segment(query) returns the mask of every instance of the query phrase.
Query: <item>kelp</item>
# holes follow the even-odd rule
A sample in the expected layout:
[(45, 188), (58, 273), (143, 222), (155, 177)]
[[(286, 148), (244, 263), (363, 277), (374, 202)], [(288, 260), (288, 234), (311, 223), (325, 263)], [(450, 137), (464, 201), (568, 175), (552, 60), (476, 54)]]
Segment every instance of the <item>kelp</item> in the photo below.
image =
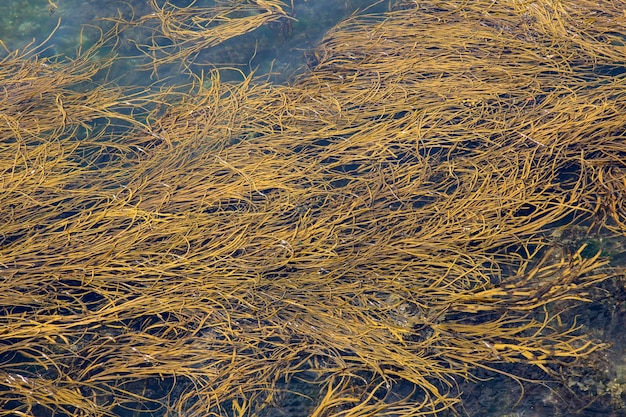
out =
[[(562, 368), (585, 360), (607, 346), (589, 336), (568, 313), (570, 306), (589, 300), (591, 289), (616, 271), (598, 254), (561, 244), (554, 236), (573, 225), (624, 235), (626, 177), (623, 118), (625, 98), (623, 12), (614, 3), (577, 2), (575, 7), (553, 1), (497, 3), (490, 2), (406, 4), (383, 15), (354, 16), (333, 29), (310, 55), (307, 69), (289, 85), (272, 85), (246, 74), (240, 83), (222, 82), (219, 69), (195, 75), (189, 86), (131, 88), (93, 80), (114, 58), (96, 56), (99, 45), (71, 60), (45, 60), (36, 54), (10, 54), (2, 64), (1, 232), (0, 267), (0, 415), (143, 415), (230, 416), (275, 415), (295, 401), (298, 416), (434, 415), (456, 406), (458, 380), (473, 379), (479, 370), (506, 374), (522, 383), (528, 381), (508, 365), (528, 365), (557, 380)], [(249, 12), (224, 16), (221, 2), (203, 11), (167, 4), (139, 22), (160, 18), (162, 32), (168, 34), (173, 53), (154, 54), (154, 64), (181, 62), (214, 43), (199, 35), (213, 23), (193, 20), (193, 15), (213, 17), (232, 29), (228, 36), (249, 31)], [(270, 17), (281, 14), (278, 2), (230, 2), (236, 9), (266, 6)]]

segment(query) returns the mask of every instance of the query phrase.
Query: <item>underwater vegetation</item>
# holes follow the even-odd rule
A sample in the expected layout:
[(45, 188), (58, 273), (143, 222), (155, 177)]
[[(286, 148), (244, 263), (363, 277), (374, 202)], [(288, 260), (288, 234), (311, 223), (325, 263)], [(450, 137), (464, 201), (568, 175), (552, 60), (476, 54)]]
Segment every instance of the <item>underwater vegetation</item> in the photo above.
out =
[[(622, 292), (624, 268), (590, 240), (561, 236), (606, 234), (618, 241), (626, 236), (626, 15), (619, 1), (401, 1), (384, 13), (357, 14), (334, 27), (308, 56), (306, 69), (284, 86), (244, 73), (240, 82), (222, 82), (220, 68), (193, 69), (198, 53), (263, 26), (292, 19), (290, 6), (274, 0), (217, 1), (209, 5), (151, 0), (152, 14), (112, 18), (96, 45), (78, 49), (74, 57), (42, 57), (42, 45), (4, 52), (0, 68), (0, 416), (411, 416), (440, 415), (459, 407), (459, 382), (503, 374), (523, 385), (546, 380), (565, 382), (568, 367), (589, 365), (607, 347), (570, 313), (592, 299), (600, 285), (609, 281)], [(114, 63), (121, 36), (138, 27), (149, 28), (150, 39), (135, 44), (154, 85), (131, 87), (105, 76)], [(156, 81), (162, 65), (176, 65), (190, 77), (187, 85), (172, 85)], [(526, 378), (514, 370), (533, 368), (540, 377)]]

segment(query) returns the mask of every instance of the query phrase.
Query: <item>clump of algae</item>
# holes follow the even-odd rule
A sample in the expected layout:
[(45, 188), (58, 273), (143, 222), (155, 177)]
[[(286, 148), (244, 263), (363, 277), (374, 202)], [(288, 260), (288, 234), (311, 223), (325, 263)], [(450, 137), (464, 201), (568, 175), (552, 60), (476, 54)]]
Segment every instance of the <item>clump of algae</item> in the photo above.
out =
[[(454, 2), (407, 4), (385, 14), (354, 17), (334, 28), (310, 56), (308, 69), (288, 86), (265, 84), (249, 76), (239, 83), (221, 82), (219, 69), (198, 75), (189, 86), (138, 90), (92, 81), (114, 58), (95, 58), (101, 43), (69, 60), (42, 59), (35, 49), (10, 53), (2, 61), (1, 144), (0, 357), (0, 415), (125, 415), (246, 416), (272, 414), (291, 390), (304, 399), (300, 416), (433, 415), (456, 405), (455, 380), (472, 378), (475, 369), (503, 372), (501, 364), (529, 364), (553, 379), (561, 368), (605, 347), (566, 319), (559, 304), (585, 302), (589, 288), (614, 273), (598, 255), (583, 256), (585, 247), (569, 251), (554, 244), (550, 234), (575, 223), (624, 235), (626, 176), (624, 137), (625, 80), (621, 67), (626, 51), (625, 14), (613, 2), (577, 2), (575, 7), (555, 1), (497, 3), (478, 1), (460, 6)], [(205, 9), (201, 23), (191, 17), (199, 11), (154, 3), (157, 12), (136, 22), (159, 20), (152, 43), (141, 49), (158, 65), (176, 63), (185, 68), (198, 50), (249, 31), (285, 13), (280, 3), (269, 0)], [(123, 26), (116, 26), (101, 42), (116, 38)]]

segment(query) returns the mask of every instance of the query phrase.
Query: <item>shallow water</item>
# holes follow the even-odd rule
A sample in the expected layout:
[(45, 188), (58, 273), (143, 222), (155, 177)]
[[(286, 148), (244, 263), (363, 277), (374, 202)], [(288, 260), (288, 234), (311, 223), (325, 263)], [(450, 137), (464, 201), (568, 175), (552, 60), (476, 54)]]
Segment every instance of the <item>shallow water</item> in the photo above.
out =
[[(218, 46), (202, 52), (196, 59), (194, 68), (198, 73), (203, 69), (215, 67), (231, 67), (247, 74), (253, 71), (259, 76), (271, 74), (270, 78), (276, 82), (284, 82), (300, 71), (306, 63), (306, 52), (324, 37), (324, 33), (343, 19), (365, 10), (369, 13), (386, 11), (390, 6), (387, 2), (367, 0), (297, 0), (283, 8), (293, 18), (259, 28), (252, 33), (229, 40)], [(45, 50), (42, 55), (74, 56), (79, 45), (85, 48), (97, 41), (100, 33), (96, 28), (108, 28), (112, 26), (109, 20), (121, 18), (128, 20), (151, 14), (152, 10), (145, 0), (119, 1), (79, 0), (59, 0), (51, 4), (41, 0), (11, 0), (0, 3), (0, 38), (8, 50), (14, 50), (45, 42)], [(150, 31), (137, 27), (125, 29), (121, 36), (123, 41), (118, 51), (120, 58), (132, 58), (121, 61), (113, 75), (125, 75), (122, 84), (142, 84), (147, 82), (145, 74), (136, 75), (136, 66), (146, 62), (139, 57), (140, 53), (135, 46), (150, 43)], [(159, 78), (170, 78), (170, 83), (183, 82), (188, 78), (179, 75), (180, 69), (177, 65), (160, 70)], [(239, 80), (242, 76), (236, 71), (224, 71), (223, 79)], [(195, 1), (195, 6), (200, 7), (213, 4), (212, 0)], [(189, 5), (189, 1), (173, 2), (179, 6)]]

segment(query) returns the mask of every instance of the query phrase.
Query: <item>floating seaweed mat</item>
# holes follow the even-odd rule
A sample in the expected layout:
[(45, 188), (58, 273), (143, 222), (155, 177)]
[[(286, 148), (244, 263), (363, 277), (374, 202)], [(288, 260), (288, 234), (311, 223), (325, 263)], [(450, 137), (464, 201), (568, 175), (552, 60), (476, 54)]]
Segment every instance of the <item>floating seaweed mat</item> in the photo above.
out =
[[(49, 65), (35, 56), (10, 55), (4, 62), (23, 71), (1, 73), (5, 90), (3, 99), (2, 166), (0, 280), (0, 387), (1, 415), (147, 415), (226, 416), (293, 414), (317, 416), (432, 415), (457, 405), (456, 383), (480, 369), (505, 373), (521, 382), (527, 380), (503, 365), (527, 364), (554, 379), (562, 366), (583, 360), (606, 345), (592, 340), (567, 315), (567, 306), (587, 300), (587, 290), (612, 273), (604, 260), (558, 244), (550, 234), (572, 224), (586, 224), (624, 234), (624, 203), (615, 196), (624, 192), (624, 76), (618, 71), (624, 39), (605, 20), (624, 18), (608, 1), (600, 12), (583, 1), (573, 11), (551, 1), (505, 6), (490, 2), (458, 6), (421, 2), (419, 10), (403, 9), (385, 15), (355, 18), (334, 29), (311, 56), (310, 69), (289, 87), (256, 83), (249, 77), (239, 84), (221, 83), (218, 71), (197, 78), (192, 86), (150, 91), (144, 95), (109, 84), (94, 85), (77, 69), (98, 63), (91, 59)], [(585, 41), (563, 36), (584, 27)], [(586, 10), (596, 18), (594, 26), (580, 21)], [(22, 116), (31, 107), (36, 118)]]

